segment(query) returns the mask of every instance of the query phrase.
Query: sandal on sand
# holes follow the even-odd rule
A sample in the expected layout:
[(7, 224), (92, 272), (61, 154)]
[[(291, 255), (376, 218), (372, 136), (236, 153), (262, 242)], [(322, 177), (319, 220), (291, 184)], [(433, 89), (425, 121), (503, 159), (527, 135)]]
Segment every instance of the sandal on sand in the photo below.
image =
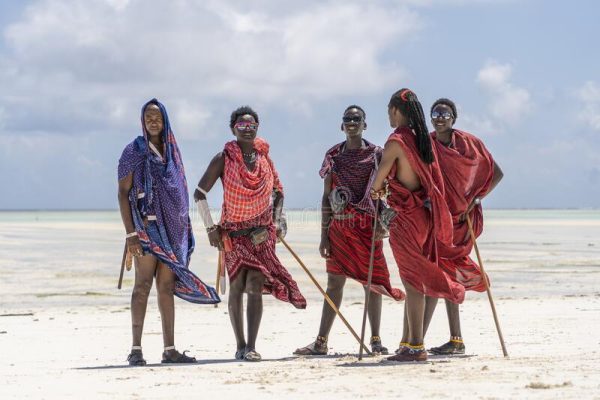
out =
[(399, 345), (398, 349), (395, 350), (395, 354), (400, 354), (407, 346), (408, 348), (409, 343), (407, 342), (400, 342)]
[(388, 361), (405, 362), (414, 362), (412, 361), (420, 362), (427, 361), (428, 357), (427, 352), (422, 346), (410, 346), (404, 348), (400, 353), (393, 356), (387, 358)]
[(428, 350), (429, 352), (435, 355), (460, 355), (465, 354), (465, 346), (461, 339), (459, 342), (458, 340), (452, 340), (439, 347), (434, 347)]
[(370, 340), (371, 350), (374, 354), (388, 355), (389, 353), (388, 349), (382, 345), (381, 337), (377, 336), (372, 336)]
[(235, 355), (235, 359), (238, 360), (244, 360), (245, 353), (246, 353), (245, 349), (240, 349), (236, 351)]
[(161, 364), (162, 363), (166, 364), (171, 363), (177, 364), (180, 363), (196, 363), (197, 361), (195, 357), (191, 357), (186, 355), (187, 350), (183, 352), (183, 354), (175, 350), (173, 350), (174, 356), (173, 358), (173, 355), (169, 356), (167, 352), (163, 352)]
[(262, 360), (262, 358), (260, 354), (254, 350), (250, 350), (244, 353), (243, 359), (246, 361), (253, 362), (257, 362)]
[(327, 338), (322, 336), (317, 336), (317, 339), (312, 343), (304, 347), (296, 349), (293, 354), (296, 355), (310, 356), (319, 355), (327, 355), (328, 350), (327, 343)]
[(144, 366), (146, 365), (146, 361), (143, 357), (143, 353), (142, 352), (138, 350), (139, 351), (133, 351), (128, 355), (127, 360), (130, 366)]

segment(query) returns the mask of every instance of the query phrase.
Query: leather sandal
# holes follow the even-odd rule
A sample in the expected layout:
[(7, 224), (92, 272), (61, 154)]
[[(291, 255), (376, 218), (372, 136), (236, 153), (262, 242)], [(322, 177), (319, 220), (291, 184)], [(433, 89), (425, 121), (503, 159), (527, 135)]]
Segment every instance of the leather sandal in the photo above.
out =
[(128, 355), (127, 360), (130, 366), (144, 366), (147, 364), (145, 359), (143, 358), (143, 354), (140, 350), (135, 351), (135, 350)]
[(245, 349), (240, 349), (235, 352), (235, 359), (238, 360), (244, 360), (245, 353), (246, 353)]
[(296, 349), (293, 354), (296, 355), (310, 356), (321, 355), (326, 355), (328, 351), (327, 342), (327, 338), (322, 336), (317, 336), (317, 339), (312, 343), (304, 347)]
[(428, 357), (427, 352), (422, 346), (412, 346), (408, 345), (410, 346), (404, 348), (400, 353), (393, 356), (387, 358), (388, 361), (405, 362), (411, 362), (415, 361), (420, 362), (427, 361)]
[(248, 350), (250, 351), (246, 351), (243, 357), (244, 360), (246, 361), (253, 362), (257, 362), (262, 360), (262, 358), (260, 354), (254, 350)]
[(388, 349), (382, 345), (381, 337), (377, 336), (372, 336), (370, 340), (371, 350), (371, 352), (375, 354), (388, 355), (389, 353)]
[(409, 343), (407, 342), (400, 342), (399, 345), (398, 349), (395, 350), (395, 354), (400, 354), (407, 346), (408, 348)]
[(429, 353), (436, 355), (460, 355), (465, 354), (465, 346), (461, 339), (459, 342), (458, 340), (452, 340), (439, 347), (434, 347), (429, 349)]
[(175, 352), (175, 357), (171, 356), (165, 351), (162, 355), (162, 359), (161, 363), (168, 364), (191, 363), (196, 363), (197, 361), (195, 357), (191, 357), (186, 355), (187, 350), (183, 352), (183, 354), (178, 352), (177, 350), (173, 350), (174, 354)]

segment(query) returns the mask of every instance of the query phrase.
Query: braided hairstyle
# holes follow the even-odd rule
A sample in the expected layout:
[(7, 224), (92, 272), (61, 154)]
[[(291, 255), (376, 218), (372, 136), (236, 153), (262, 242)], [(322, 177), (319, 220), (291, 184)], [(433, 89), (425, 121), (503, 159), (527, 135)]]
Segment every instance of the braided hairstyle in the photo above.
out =
[(397, 109), (409, 120), (409, 127), (416, 133), (416, 141), (420, 156), (424, 163), (429, 164), (433, 162), (433, 155), (429, 132), (427, 126), (422, 106), (415, 93), (409, 89), (403, 88), (393, 94), (390, 100), (388, 107), (392, 107)]

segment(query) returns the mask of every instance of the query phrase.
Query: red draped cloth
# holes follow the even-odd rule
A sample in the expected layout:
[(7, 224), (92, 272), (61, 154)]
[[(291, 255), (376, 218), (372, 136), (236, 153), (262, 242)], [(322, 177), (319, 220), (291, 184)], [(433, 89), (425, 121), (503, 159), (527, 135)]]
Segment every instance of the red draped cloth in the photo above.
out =
[(390, 226), (390, 243), (394, 257), (398, 265), (401, 278), (423, 294), (428, 296), (447, 299), (455, 303), (463, 303), (465, 288), (450, 277), (438, 264), (438, 243), (445, 243), (450, 246), (452, 242), (452, 221), (450, 212), (444, 198), (444, 182), (436, 160), (431, 164), (423, 163), (419, 155), (414, 132), (408, 128), (399, 128), (389, 136), (388, 141), (395, 141), (401, 146), (412, 168), (419, 178), (422, 186), (419, 190), (412, 192), (406, 188), (396, 179), (396, 166), (393, 167), (388, 178), (390, 192), (388, 203), (397, 213)]
[(226, 143), (223, 153), (225, 157), (225, 167), (222, 179), (224, 193), (223, 195), (222, 220), (229, 222), (239, 222), (258, 217), (265, 209), (271, 205), (273, 189), (283, 193), (283, 188), (269, 154), (269, 145), (264, 139), (256, 137), (254, 141), (254, 146), (257, 156), (253, 170), (249, 171), (244, 162), (242, 152), (236, 140)]
[(260, 226), (267, 227), (269, 238), (259, 245), (254, 245), (248, 236), (231, 237), (232, 251), (224, 251), (224, 264), (231, 281), (235, 280), (242, 268), (258, 270), (266, 277), (262, 293), (274, 295), (279, 300), (290, 302), (294, 307), (302, 309), (306, 307), (306, 300), (299, 290), (298, 285), (280, 261), (275, 253), (276, 231), (273, 221), (272, 195), (274, 190), (284, 192), (268, 153), (269, 147), (263, 139), (255, 138), (257, 157), (254, 169), (249, 171), (244, 162), (241, 150), (236, 141), (227, 142), (223, 151), (225, 163), (222, 179), (224, 190), (224, 201), (222, 209), (221, 225), (226, 233)]
[[(453, 219), (453, 246), (446, 246), (441, 244), (438, 248), (440, 258), (439, 264), (455, 281), (462, 284), (466, 290), (485, 291), (485, 285), (479, 265), (469, 257), (473, 246), (466, 221), (460, 222), (459, 218), (464, 213), (475, 198), (486, 194), (489, 190), (492, 182), (494, 171), (494, 160), (480, 139), (466, 132), (454, 130), (451, 143), (446, 145), (437, 140), (435, 131), (432, 135), (432, 143), (437, 154), (438, 160), (445, 184), (445, 197)], [(481, 206), (475, 206), (470, 214), (475, 234), (477, 238), (483, 232), (483, 215)]]
[[(333, 219), (330, 224), (328, 234), (330, 242), (331, 257), (326, 260), (327, 272), (352, 278), (363, 285), (367, 285), (373, 231), (374, 213), (374, 206), (369, 195), (369, 190), (376, 171), (376, 158), (380, 159), (382, 152), (381, 148), (365, 141), (366, 146), (359, 149), (347, 149), (343, 150), (344, 142), (335, 146), (327, 152), (320, 173), (321, 177), (332, 174), (332, 187), (343, 191), (348, 199), (348, 204), (342, 213), (345, 219)], [(405, 296), (401, 289), (391, 288), (390, 277), (383, 251), (383, 240), (375, 241), (374, 258), (371, 288), (373, 292), (391, 297), (396, 300), (402, 300)]]

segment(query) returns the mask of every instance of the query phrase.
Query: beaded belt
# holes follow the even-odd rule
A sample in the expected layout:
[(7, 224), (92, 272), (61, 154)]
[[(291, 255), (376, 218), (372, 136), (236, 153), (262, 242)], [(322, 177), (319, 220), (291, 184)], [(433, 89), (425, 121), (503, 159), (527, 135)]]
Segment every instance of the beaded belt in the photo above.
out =
[(247, 236), (253, 232), (254, 231), (261, 228), (268, 228), (265, 226), (266, 227), (260, 226), (256, 227), (253, 227), (240, 230), (234, 231), (228, 233), (229, 237), (234, 238), (236, 237)]
[(346, 220), (354, 218), (354, 214), (334, 214), (333, 217), (333, 219), (338, 220)]

